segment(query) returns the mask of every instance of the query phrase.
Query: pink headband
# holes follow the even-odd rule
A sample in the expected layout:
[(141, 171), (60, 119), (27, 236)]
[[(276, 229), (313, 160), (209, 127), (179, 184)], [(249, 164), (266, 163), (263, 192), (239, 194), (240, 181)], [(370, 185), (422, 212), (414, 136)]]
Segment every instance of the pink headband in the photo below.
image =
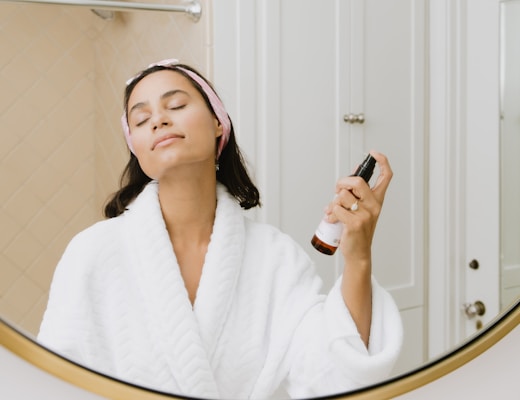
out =
[[(217, 158), (219, 158), (222, 151), (229, 140), (231, 128), (231, 122), (228, 114), (222, 102), (218, 96), (208, 83), (199, 75), (192, 71), (182, 67), (175, 67), (185, 73), (200, 86), (207, 96), (211, 106), (217, 118), (222, 126), (223, 130), (222, 136), (218, 146)], [(130, 137), (130, 130), (125, 111), (120, 119), (127, 144), (131, 152), (135, 154)], [(176, 59), (167, 59), (149, 65), (146, 69), (156, 66), (160, 66), (171, 67), (176, 66), (180, 62)], [(140, 76), (142, 74), (140, 73), (126, 81), (127, 86)]]

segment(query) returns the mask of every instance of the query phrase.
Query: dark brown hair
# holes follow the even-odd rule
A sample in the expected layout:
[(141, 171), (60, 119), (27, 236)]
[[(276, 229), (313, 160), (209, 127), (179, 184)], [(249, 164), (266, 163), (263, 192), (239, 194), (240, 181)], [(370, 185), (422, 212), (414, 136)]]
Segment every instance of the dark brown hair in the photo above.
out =
[[(223, 184), (244, 210), (260, 206), (260, 197), (259, 192), (249, 176), (244, 159), (236, 142), (233, 126), (231, 122), (231, 129), (229, 139), (219, 158), (219, 167), (216, 173), (217, 181)], [(120, 189), (109, 197), (104, 209), (104, 215), (108, 218), (116, 217), (124, 212), (128, 206), (138, 195), (151, 180), (140, 167), (137, 157), (130, 151), (130, 158), (120, 178)], [(169, 66), (153, 66), (143, 71), (126, 86), (124, 96), (124, 106), (126, 114), (130, 95), (138, 82), (148, 75), (161, 70), (170, 70), (175, 71), (185, 76), (200, 93), (204, 99), (210, 111), (215, 115), (207, 95), (197, 82), (191, 79), (189, 75), (177, 67), (189, 70), (204, 78), (194, 69), (186, 65), (179, 65)], [(217, 140), (217, 146), (220, 139), (220, 136)]]

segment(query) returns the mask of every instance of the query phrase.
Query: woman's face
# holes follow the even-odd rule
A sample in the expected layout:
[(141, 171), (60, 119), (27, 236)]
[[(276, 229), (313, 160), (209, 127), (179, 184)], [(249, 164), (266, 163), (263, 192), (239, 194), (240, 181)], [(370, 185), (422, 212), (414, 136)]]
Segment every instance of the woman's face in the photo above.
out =
[(159, 180), (172, 170), (182, 168), (196, 168), (211, 169), (214, 173), (216, 149), (216, 138), (222, 134), (222, 129), (217, 119), (209, 109), (202, 96), (186, 77), (177, 72), (169, 70), (162, 70), (151, 74), (142, 79), (135, 87), (129, 98), (128, 105), (128, 122), (131, 134), (130, 136), (136, 156), (142, 169), (150, 178)]

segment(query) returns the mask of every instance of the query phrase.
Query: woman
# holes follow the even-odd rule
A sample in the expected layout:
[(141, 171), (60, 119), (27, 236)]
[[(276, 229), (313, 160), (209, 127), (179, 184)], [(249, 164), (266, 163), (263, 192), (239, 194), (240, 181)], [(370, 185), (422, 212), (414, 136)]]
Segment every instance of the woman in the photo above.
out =
[[(94, 369), (130, 382), (163, 391), (201, 398), (269, 398), (281, 385), (291, 397), (308, 397), (342, 392), (383, 379), (389, 374), (400, 350), (402, 332), (399, 314), (391, 297), (371, 276), (371, 244), (375, 226), (392, 173), (385, 156), (372, 151), (380, 166), (380, 174), (373, 190), (359, 177), (346, 177), (337, 181), (337, 196), (326, 212), (331, 223), (338, 220), (346, 224), (340, 244), (345, 270), (328, 295), (319, 294), (321, 282), (309, 257), (293, 240), (273, 227), (244, 218), (242, 210), (260, 205), (259, 193), (246, 172), (227, 112), (208, 82), (192, 69), (171, 59), (152, 65), (126, 83), (123, 127), (131, 155), (122, 179), (122, 187), (105, 206), (106, 219), (78, 234), (70, 243), (56, 269), (47, 308), (38, 338), (43, 344)], [(349, 209), (357, 201), (356, 211)]]

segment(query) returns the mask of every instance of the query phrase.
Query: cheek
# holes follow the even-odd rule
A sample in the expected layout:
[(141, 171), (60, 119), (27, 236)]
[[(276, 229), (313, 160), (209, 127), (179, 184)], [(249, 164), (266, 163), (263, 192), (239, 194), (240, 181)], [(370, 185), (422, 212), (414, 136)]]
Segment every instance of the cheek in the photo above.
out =
[(204, 153), (216, 151), (216, 139), (218, 128), (218, 124), (213, 115), (206, 112), (200, 112), (192, 113), (183, 120), (182, 130), (186, 132), (190, 138), (191, 143), (196, 146), (198, 152), (202, 152)]
[(144, 139), (144, 135), (140, 135), (138, 131), (133, 131), (130, 135), (130, 140), (137, 156), (140, 154), (147, 145), (145, 140)]
[(143, 171), (148, 176), (153, 179), (155, 179), (155, 170), (154, 165), (152, 161), (149, 156), (150, 148), (149, 142), (145, 139), (145, 135), (140, 135), (138, 132), (136, 133), (133, 132), (130, 137), (134, 151), (134, 153), (138, 160), (140, 166)]
[(203, 132), (208, 135), (214, 134), (215, 130), (215, 125), (213, 124), (213, 120), (212, 115), (205, 111), (195, 110), (192, 112), (188, 112), (184, 121), (186, 129), (192, 129), (197, 132)]
[(135, 128), (130, 132), (129, 140), (131, 141), (134, 152), (138, 159), (141, 157), (146, 155), (146, 153), (150, 151), (151, 145), (151, 137), (149, 133), (146, 128)]

